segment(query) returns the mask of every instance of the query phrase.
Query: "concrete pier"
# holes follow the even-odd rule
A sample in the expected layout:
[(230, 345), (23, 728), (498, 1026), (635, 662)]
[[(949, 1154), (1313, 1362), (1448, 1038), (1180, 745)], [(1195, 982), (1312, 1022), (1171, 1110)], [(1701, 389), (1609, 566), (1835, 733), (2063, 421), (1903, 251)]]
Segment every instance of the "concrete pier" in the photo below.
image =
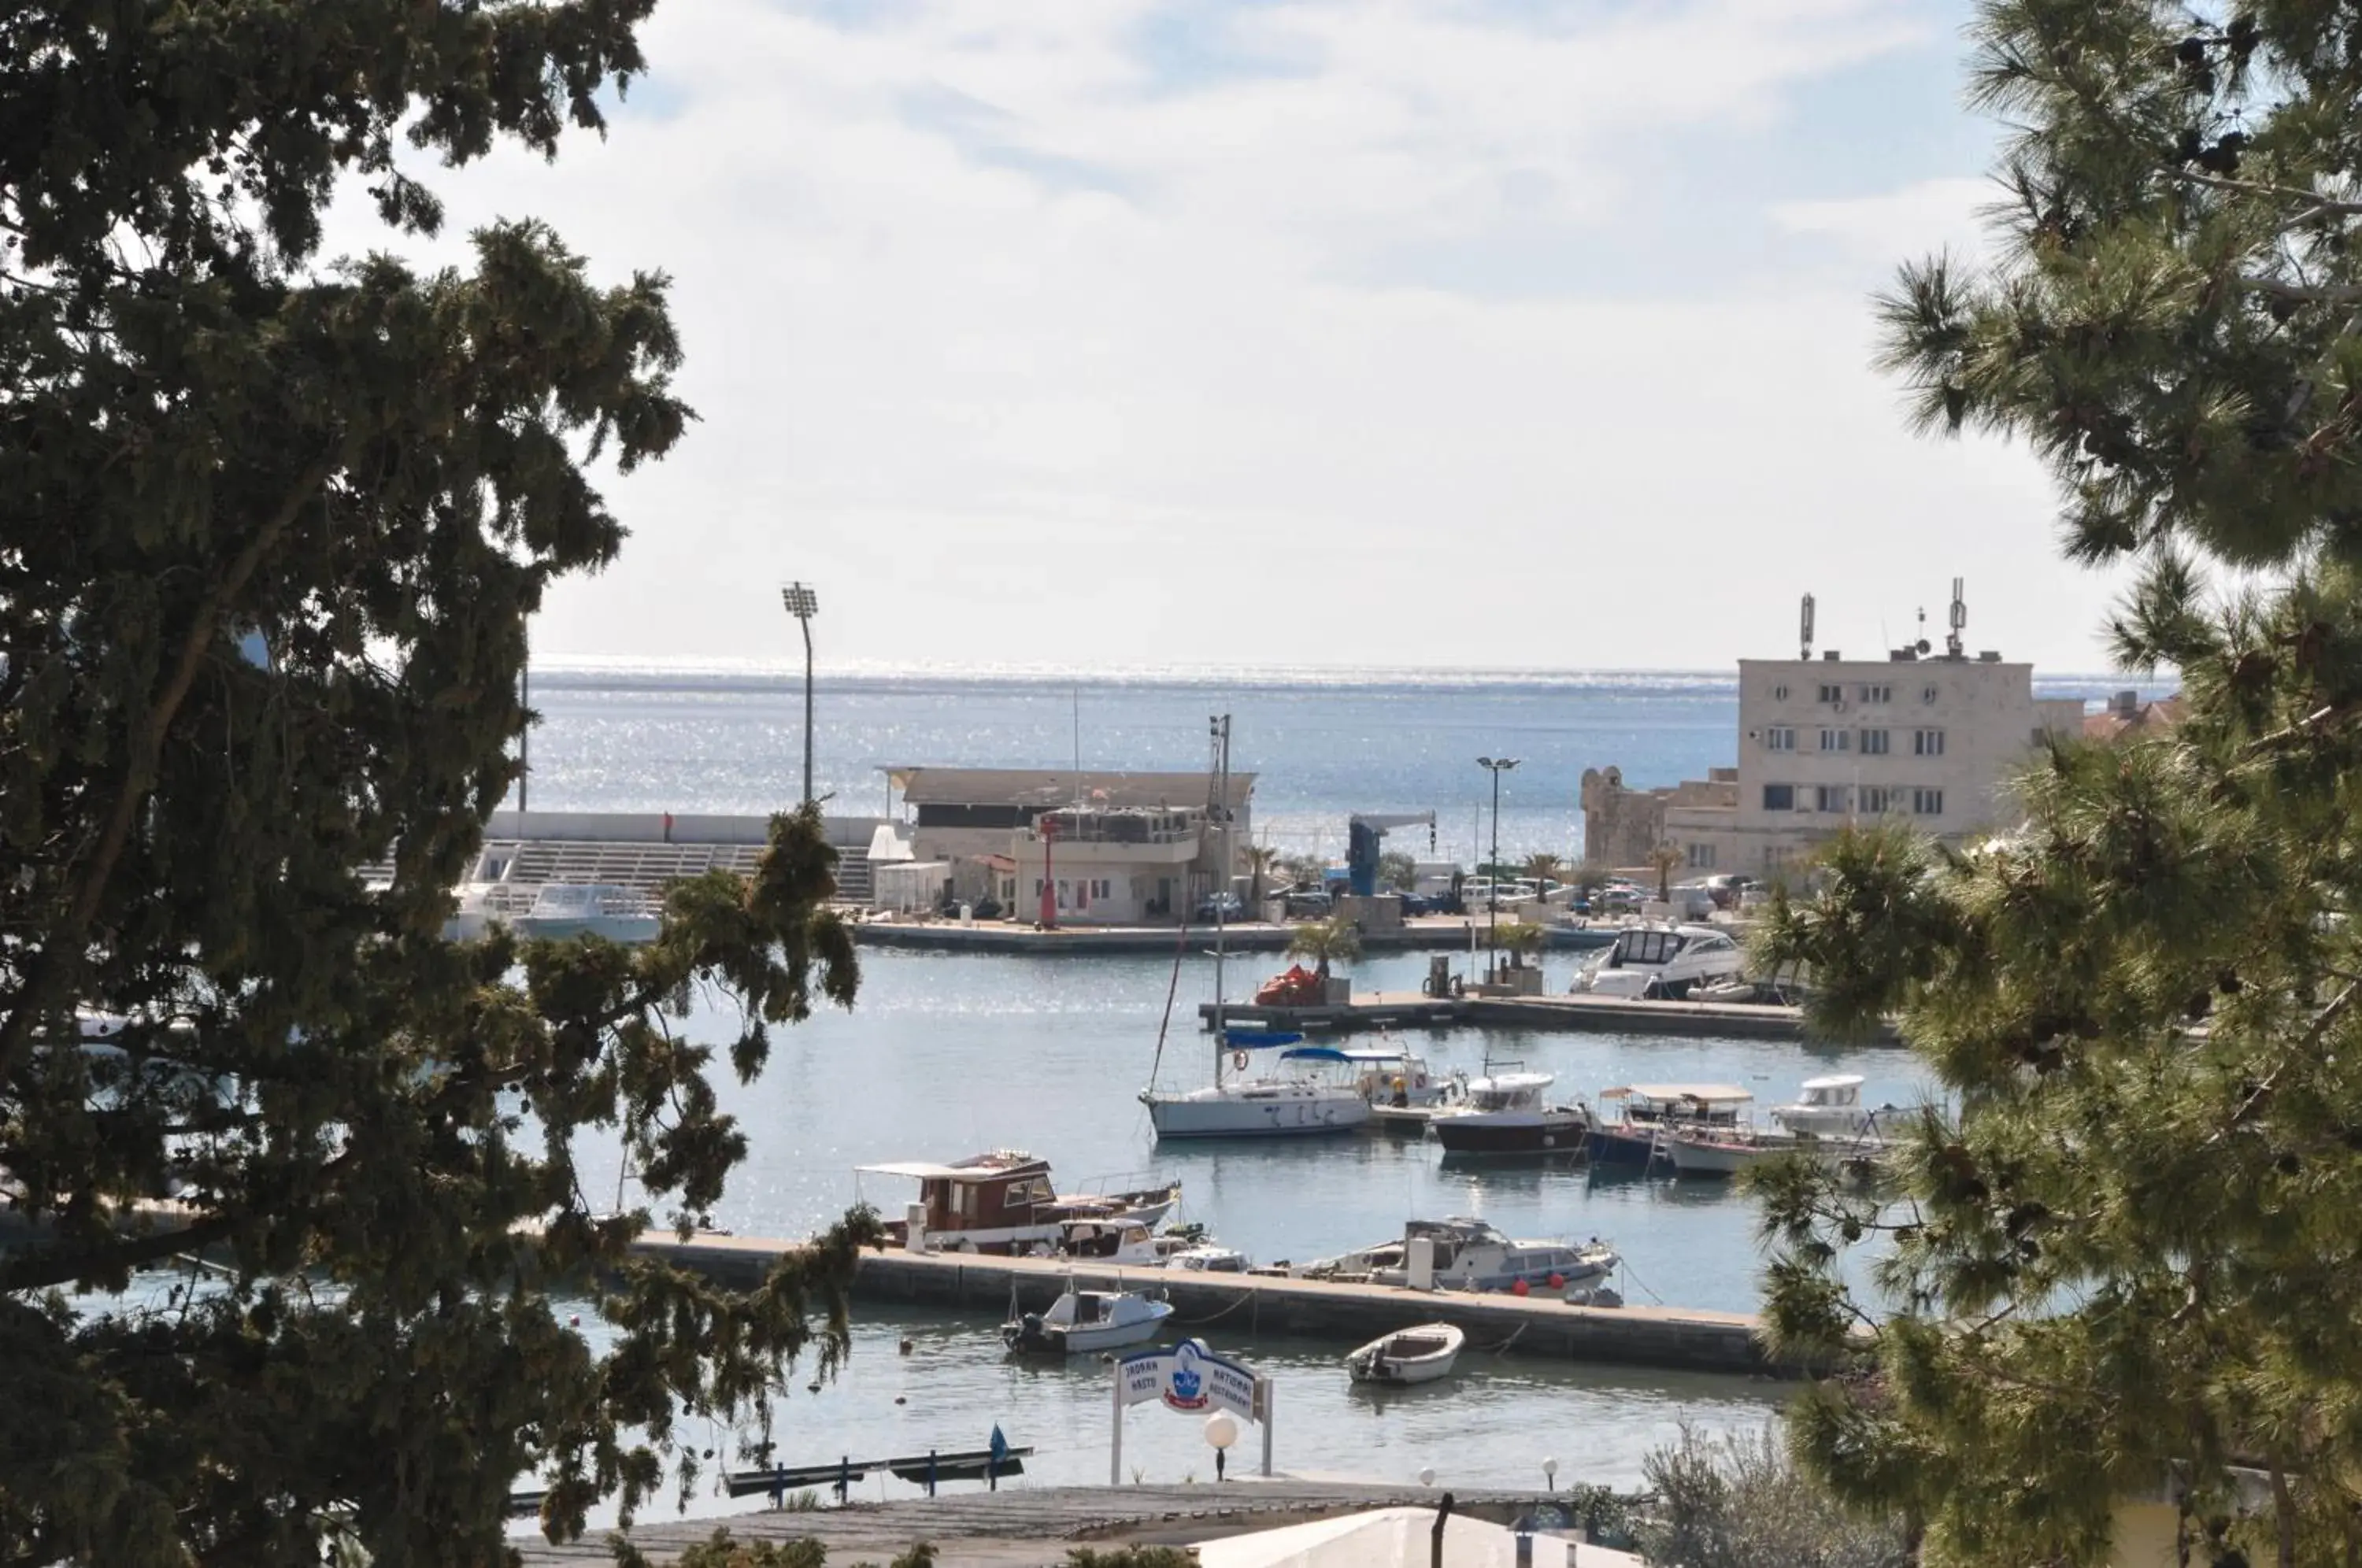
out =
[[(1297, 1007), (1265, 1007), (1248, 1002), (1225, 1003), (1223, 1021), (1230, 1027), (1343, 1033), (1373, 1030), (1429, 1028), (1462, 1024), (1529, 1030), (1797, 1040), (1811, 1038), (1800, 1008), (1753, 1004), (1644, 1000), (1580, 995), (1509, 998), (1431, 998), (1417, 992), (1357, 994), (1349, 1002)], [(1899, 1045), (1900, 1034), (1890, 1021), (1865, 1043)], [(1200, 1004), (1200, 1024), (1211, 1028), (1215, 1010), (1211, 1004)]]
[[(849, 927), (857, 944), (877, 947), (940, 952), (1037, 955), (1171, 955), (1178, 944), (1210, 952), (1215, 938), (1211, 927), (1192, 927), (1186, 933), (1172, 925), (1108, 926), (1067, 925), (1045, 932), (1018, 922), (993, 921), (964, 925), (953, 919), (869, 918)], [(1359, 938), (1364, 952), (1469, 952), (1472, 922), (1465, 917), (1416, 917), (1396, 929), (1364, 931)], [(1300, 928), (1286, 922), (1245, 922), (1226, 926), (1223, 944), (1231, 954), (1284, 953)], [(1552, 927), (1547, 944), (1553, 949), (1584, 950), (1612, 944), (1617, 927)]]
[[(1133, 1268), (1116, 1270), (1058, 1260), (888, 1251), (864, 1254), (854, 1290), (860, 1300), (965, 1309), (1004, 1321), (1013, 1291), (1021, 1310), (1040, 1310), (1054, 1300), (1071, 1278), (1083, 1288), (1159, 1288), (1174, 1302), (1174, 1331), (1222, 1342), (1270, 1333), (1329, 1340), (1348, 1348), (1421, 1321), (1450, 1321), (1468, 1333), (1471, 1352), (1514, 1346), (1518, 1352), (1607, 1364), (1725, 1374), (1800, 1373), (1805, 1369), (1776, 1367), (1764, 1353), (1752, 1315), (1661, 1307), (1578, 1308), (1540, 1291), (1530, 1297), (1435, 1291), (1251, 1275)], [(668, 1232), (650, 1232), (636, 1250), (742, 1288), (759, 1283), (789, 1242), (701, 1233), (683, 1242)]]

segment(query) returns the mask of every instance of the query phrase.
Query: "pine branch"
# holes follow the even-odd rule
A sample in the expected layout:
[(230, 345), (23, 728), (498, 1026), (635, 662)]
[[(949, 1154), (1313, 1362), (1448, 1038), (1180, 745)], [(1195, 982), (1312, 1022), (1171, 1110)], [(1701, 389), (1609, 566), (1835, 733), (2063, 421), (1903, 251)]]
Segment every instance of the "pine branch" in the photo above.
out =
[(2362, 217), (2362, 203), (2325, 197), (2313, 191), (2206, 173), (2182, 168), (2167, 168), (2167, 176), (2180, 182), (2222, 191), (2310, 204), (2304, 211), (2280, 224), (2279, 232), (2301, 227), (2325, 217)]
[(233, 1236), (246, 1221), (240, 1218), (220, 1213), (174, 1229), (83, 1248), (47, 1248), (12, 1254), (0, 1266), (0, 1297), (70, 1284), (157, 1262), (182, 1252), (198, 1250)]

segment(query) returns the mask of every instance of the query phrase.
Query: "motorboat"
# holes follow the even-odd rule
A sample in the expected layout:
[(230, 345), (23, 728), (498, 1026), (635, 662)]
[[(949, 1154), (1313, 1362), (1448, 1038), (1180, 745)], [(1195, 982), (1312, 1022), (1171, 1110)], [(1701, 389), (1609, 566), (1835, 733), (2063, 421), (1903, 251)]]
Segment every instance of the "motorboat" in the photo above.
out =
[(1594, 1165), (1648, 1165), (1660, 1157), (1661, 1132), (1688, 1129), (1710, 1132), (1736, 1128), (1754, 1096), (1738, 1086), (1708, 1084), (1641, 1084), (1604, 1089), (1600, 1097), (1603, 1109), (1613, 1104), (1621, 1109), (1617, 1118), (1595, 1120), (1587, 1132), (1587, 1154)]
[(1429, 1323), (1404, 1330), (1372, 1342), (1351, 1353), (1344, 1361), (1353, 1382), (1404, 1386), (1433, 1382), (1451, 1375), (1465, 1342), (1464, 1331), (1449, 1323)]
[(1152, 1231), (1180, 1202), (1180, 1183), (1145, 1176), (1122, 1178), (1094, 1192), (1059, 1194), (1053, 1185), (1049, 1162), (1018, 1150), (997, 1150), (952, 1163), (893, 1162), (857, 1165), (855, 1174), (918, 1180), (923, 1227), (918, 1238), (910, 1235), (907, 1211), (895, 1213), (886, 1221), (887, 1231), (898, 1243), (914, 1249), (1020, 1255), (1046, 1247), (1054, 1252), (1065, 1239), (1067, 1223), (1074, 1220), (1128, 1221)]
[(1896, 1110), (1892, 1105), (1871, 1110), (1861, 1105), (1860, 1093), (1864, 1079), (1860, 1075), (1844, 1074), (1811, 1078), (1803, 1083), (1797, 1101), (1769, 1110), (1769, 1119), (1794, 1134), (1856, 1140), (1878, 1135), (1880, 1114)]
[(1186, 1272), (1224, 1273), (1243, 1274), (1249, 1272), (1251, 1264), (1245, 1253), (1236, 1249), (1211, 1243), (1200, 1242), (1168, 1253), (1164, 1260), (1164, 1267)]
[(1433, 1110), (1456, 1102), (1465, 1091), (1465, 1075), (1434, 1073), (1422, 1057), (1397, 1047), (1341, 1048), (1338, 1054), (1354, 1073), (1356, 1084), (1374, 1109)]
[(1070, 1284), (1045, 1312), (1015, 1314), (1003, 1327), (1003, 1341), (1010, 1351), (1052, 1354), (1092, 1353), (1134, 1345), (1153, 1339), (1175, 1309), (1170, 1302), (1135, 1292), (1081, 1290)]
[(1781, 1134), (1760, 1134), (1742, 1127), (1715, 1130), (1694, 1129), (1668, 1130), (1662, 1136), (1660, 1148), (1677, 1173), (1687, 1176), (1732, 1176), (1772, 1158), (1811, 1147), (1812, 1142)]
[(1581, 1154), (1584, 1151), (1590, 1119), (1582, 1107), (1550, 1104), (1546, 1093), (1555, 1078), (1550, 1074), (1504, 1072), (1470, 1079), (1462, 1101), (1433, 1114), (1429, 1125), (1446, 1154)]
[(1628, 927), (1577, 979), (1574, 989), (1579, 993), (1631, 999), (1680, 999), (1688, 997), (1693, 989), (1739, 977), (1745, 969), (1746, 953), (1731, 934), (1716, 927), (1694, 924), (1649, 924)]
[(519, 935), (530, 938), (562, 939), (589, 935), (624, 944), (652, 942), (661, 928), (661, 916), (655, 903), (644, 894), (622, 885), (554, 882), (540, 886), (526, 911), (513, 922)]
[[(1356, 1083), (1324, 1075), (1320, 1069), (1349, 1062), (1344, 1053), (1330, 1048), (1305, 1046), (1297, 1032), (1230, 1030), (1219, 1036), (1228, 1052), (1218, 1050), (1215, 1082), (1207, 1088), (1177, 1093), (1145, 1089), (1141, 1095), (1158, 1139), (1295, 1136), (1351, 1132), (1371, 1122), (1371, 1105)], [(1253, 1066), (1258, 1053), (1275, 1050), (1271, 1066), (1256, 1070)], [(1222, 1077), (1225, 1053), (1234, 1077)]]
[(1120, 1266), (1159, 1266), (1165, 1262), (1167, 1253), (1160, 1250), (1150, 1226), (1134, 1219), (1073, 1219), (1062, 1222), (1056, 1242), (1037, 1244), (1036, 1253)]
[(1429, 1283), (1436, 1289), (1508, 1290), (1522, 1281), (1529, 1288), (1557, 1287), (1609, 1275), (1622, 1261), (1614, 1250), (1595, 1239), (1581, 1245), (1551, 1240), (1513, 1240), (1483, 1220), (1457, 1217), (1441, 1220), (1410, 1220), (1402, 1238), (1291, 1269), (1295, 1276), (1401, 1286), (1412, 1284), (1410, 1265), (1414, 1242), (1429, 1242)]

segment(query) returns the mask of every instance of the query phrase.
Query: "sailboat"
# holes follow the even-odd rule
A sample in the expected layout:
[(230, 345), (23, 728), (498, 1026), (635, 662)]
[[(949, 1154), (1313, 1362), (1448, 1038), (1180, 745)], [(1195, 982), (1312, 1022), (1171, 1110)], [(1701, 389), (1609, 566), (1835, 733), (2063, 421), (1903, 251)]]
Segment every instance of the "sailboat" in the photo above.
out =
[[(1298, 1052), (1303, 1036), (1291, 1032), (1231, 1030), (1224, 1025), (1225, 900), (1215, 900), (1216, 920), (1213, 1081), (1209, 1087), (1179, 1092), (1162, 1091), (1153, 1084), (1140, 1094), (1159, 1139), (1298, 1136), (1357, 1131), (1371, 1120), (1371, 1107), (1358, 1085), (1322, 1075), (1309, 1052)], [(1225, 837), (1223, 865), (1228, 867), (1230, 716), (1221, 714), (1210, 722), (1215, 750), (1214, 801)], [(1251, 1066), (1264, 1052), (1271, 1066), (1251, 1071)], [(1173, 998), (1169, 991), (1165, 1018), (1168, 1026)], [(1233, 1076), (1224, 1077), (1226, 1059)]]

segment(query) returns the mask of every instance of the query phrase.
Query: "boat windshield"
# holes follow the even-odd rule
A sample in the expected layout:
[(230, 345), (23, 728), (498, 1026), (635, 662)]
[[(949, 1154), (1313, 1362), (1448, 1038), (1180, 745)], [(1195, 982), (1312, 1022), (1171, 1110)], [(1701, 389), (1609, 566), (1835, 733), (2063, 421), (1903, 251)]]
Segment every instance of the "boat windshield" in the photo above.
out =
[(1619, 933), (1610, 966), (1635, 964), (1655, 966), (1670, 962), (1684, 946), (1687, 939), (1679, 933), (1655, 929), (1637, 928)]

